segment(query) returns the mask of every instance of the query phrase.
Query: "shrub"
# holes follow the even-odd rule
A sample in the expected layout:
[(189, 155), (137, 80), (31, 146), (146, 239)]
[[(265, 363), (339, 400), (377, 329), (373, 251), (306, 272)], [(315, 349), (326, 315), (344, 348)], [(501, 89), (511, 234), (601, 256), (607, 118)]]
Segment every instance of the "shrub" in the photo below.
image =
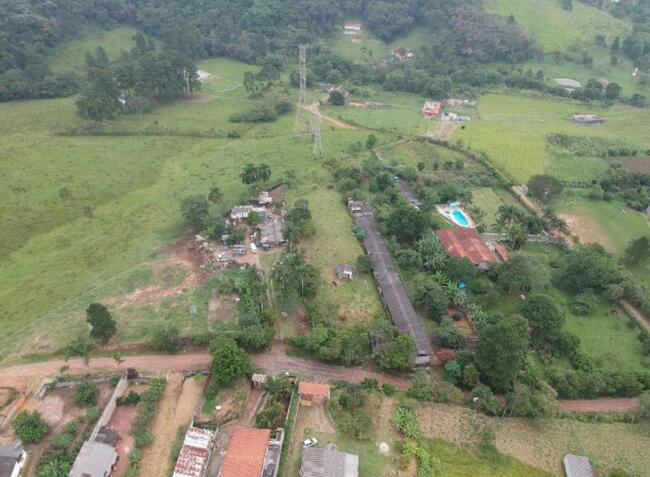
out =
[(462, 381), (464, 385), (468, 388), (474, 388), (479, 382), (479, 374), (476, 368), (473, 364), (467, 364), (463, 370), (463, 376)]
[(443, 319), (435, 334), (435, 339), (441, 346), (454, 349), (458, 349), (465, 345), (466, 341), (465, 337), (462, 334), (456, 327), (451, 319)]
[(12, 422), (12, 426), (16, 434), (24, 444), (27, 444), (40, 442), (49, 429), (48, 424), (43, 419), (40, 413), (37, 411), (29, 412), (22, 410)]
[(88, 382), (82, 382), (76, 388), (74, 397), (76, 405), (85, 407), (90, 406), (96, 406), (99, 394), (99, 388), (95, 384)]
[(68, 474), (72, 466), (72, 463), (70, 459), (67, 455), (51, 454), (45, 454), (40, 460), (35, 471), (37, 477), (60, 477)]
[(445, 363), (444, 368), (445, 377), (453, 384), (457, 384), (460, 380), (462, 376), (462, 370), (459, 364), (456, 360), (452, 360)]
[(396, 390), (395, 386), (389, 383), (383, 383), (382, 386), (382, 392), (387, 396), (392, 396), (395, 394)]
[(135, 405), (139, 403), (141, 398), (140, 394), (133, 391), (131, 391), (125, 396), (121, 396), (116, 399), (116, 406), (131, 405)]
[(597, 302), (596, 296), (590, 291), (586, 291), (577, 295), (572, 298), (570, 305), (570, 309), (573, 314), (580, 316), (586, 316), (591, 314), (596, 306)]
[(178, 328), (171, 326), (165, 327), (155, 331), (151, 340), (151, 345), (154, 349), (167, 352), (171, 354), (177, 353), (183, 346), (183, 342), (180, 338)]
[(274, 429), (281, 426), (284, 416), (284, 406), (278, 401), (273, 401), (266, 406), (256, 417), (256, 428)]
[(356, 440), (366, 440), (368, 437), (368, 433), (373, 422), (367, 412), (359, 409), (352, 412), (344, 412), (339, 418), (339, 425), (342, 431)]

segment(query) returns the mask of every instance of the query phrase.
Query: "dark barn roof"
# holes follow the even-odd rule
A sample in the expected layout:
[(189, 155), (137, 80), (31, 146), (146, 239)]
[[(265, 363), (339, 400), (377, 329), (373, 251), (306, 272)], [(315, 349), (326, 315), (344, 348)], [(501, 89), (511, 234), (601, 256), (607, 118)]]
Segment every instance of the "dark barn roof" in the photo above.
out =
[(373, 273), (384, 302), (391, 318), (400, 333), (409, 333), (414, 339), (417, 355), (421, 357), (428, 357), (432, 355), (432, 349), (428, 335), (414, 309), (398, 273), (388, 249), (385, 244), (383, 237), (379, 233), (372, 208), (369, 203), (360, 201), (350, 201), (349, 207), (355, 223), (357, 225), (365, 230), (364, 247), (373, 265)]

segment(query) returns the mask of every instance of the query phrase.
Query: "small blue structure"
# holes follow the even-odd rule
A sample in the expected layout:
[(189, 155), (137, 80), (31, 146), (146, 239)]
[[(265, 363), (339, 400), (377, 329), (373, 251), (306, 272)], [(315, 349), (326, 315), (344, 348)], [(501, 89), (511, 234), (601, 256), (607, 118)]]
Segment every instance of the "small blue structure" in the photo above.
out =
[(465, 283), (464, 282), (460, 282), (458, 286), (458, 287), (460, 290), (464, 290), (466, 287)]
[(191, 314), (193, 315), (197, 315), (197, 307), (194, 303), (191, 307)]

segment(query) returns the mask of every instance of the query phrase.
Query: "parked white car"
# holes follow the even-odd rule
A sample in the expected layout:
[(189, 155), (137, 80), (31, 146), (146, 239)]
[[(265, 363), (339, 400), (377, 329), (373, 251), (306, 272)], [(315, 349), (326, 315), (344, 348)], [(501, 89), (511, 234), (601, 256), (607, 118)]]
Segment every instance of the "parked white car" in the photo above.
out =
[(306, 448), (315, 446), (318, 442), (316, 438), (308, 438), (302, 442), (302, 448)]

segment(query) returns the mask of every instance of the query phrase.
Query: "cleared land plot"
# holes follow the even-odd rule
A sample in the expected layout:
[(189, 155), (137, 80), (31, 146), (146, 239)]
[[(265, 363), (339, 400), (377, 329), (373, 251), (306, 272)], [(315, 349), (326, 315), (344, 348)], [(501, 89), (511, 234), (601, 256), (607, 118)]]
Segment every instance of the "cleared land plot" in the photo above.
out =
[(426, 32), (423, 28), (415, 28), (405, 37), (397, 39), (390, 43), (386, 43), (376, 37), (369, 30), (364, 30), (360, 36), (345, 35), (342, 31), (338, 36), (333, 48), (333, 52), (351, 61), (362, 63), (370, 63), (382, 59), (387, 59), (391, 56), (393, 51), (399, 48), (409, 48), (417, 55), (420, 48), (428, 43)]
[(49, 66), (54, 72), (59, 73), (71, 71), (78, 74), (82, 74), (85, 68), (85, 59), (87, 53), (95, 54), (97, 47), (101, 46), (106, 52), (110, 59), (114, 60), (119, 58), (120, 53), (132, 49), (135, 45), (133, 38), (137, 30), (130, 27), (122, 26), (108, 30), (97, 28), (88, 28), (84, 33), (81, 38), (76, 40), (65, 43), (58, 47), (48, 61)]
[(608, 169), (608, 165), (605, 159), (597, 157), (579, 157), (556, 154), (552, 154), (548, 159), (548, 164), (545, 172), (563, 181), (588, 182), (592, 180), (601, 178)]
[(650, 157), (644, 157), (646, 158), (632, 159), (628, 159), (621, 161), (624, 169), (635, 172), (646, 174), (650, 174)]
[(513, 15), (515, 19), (538, 43), (542, 49), (548, 52), (558, 50), (562, 51), (578, 43), (582, 42), (584, 38), (592, 38), (596, 32), (606, 35), (608, 39), (612, 39), (616, 36), (624, 37), (631, 28), (625, 21), (617, 19), (607, 13), (596, 8), (587, 6), (579, 2), (574, 3), (572, 11), (567, 11), (561, 8), (560, 3), (554, 0), (487, 0), (486, 5), (488, 10), (507, 17)]
[[(547, 96), (534, 95), (526, 96), (521, 95), (489, 94), (481, 97), (479, 104), (481, 120), (467, 123), (465, 130), (457, 130), (453, 137), (460, 138), (473, 149), (488, 153), (493, 164), (518, 181), (527, 181), (532, 175), (547, 173), (552, 153), (547, 148), (546, 137), (547, 133), (558, 132), (573, 135), (583, 135), (606, 138), (614, 140), (624, 137), (630, 142), (642, 148), (650, 148), (650, 136), (644, 133), (650, 125), (650, 115), (648, 111), (620, 105), (605, 109), (595, 106), (588, 106), (568, 100)], [(582, 112), (587, 112), (603, 115), (605, 122), (599, 125), (578, 125), (570, 121), (570, 115)], [(577, 162), (573, 169), (580, 171)], [(567, 175), (571, 175), (571, 170), (567, 170)]]
[[(589, 456), (599, 470), (621, 467), (635, 475), (644, 475), (650, 466), (650, 454), (646, 451), (650, 443), (650, 438), (643, 424), (603, 423), (604, 424), (584, 423), (568, 419), (552, 419), (536, 420), (521, 418), (492, 418), (482, 415), (475, 415), (470, 409), (442, 404), (423, 405), (419, 412), (420, 423), (425, 433), (431, 436), (446, 439), (464, 448), (473, 448), (478, 442), (481, 428), (488, 423), (496, 432), (496, 444), (499, 451), (530, 465), (543, 469), (555, 475), (564, 475), (562, 468), (562, 459), (565, 453), (572, 453)], [(507, 475), (498, 472), (486, 475)], [(533, 474), (521, 473), (512, 475), (529, 475)], [(454, 474), (458, 475), (476, 475), (474, 474)]]

